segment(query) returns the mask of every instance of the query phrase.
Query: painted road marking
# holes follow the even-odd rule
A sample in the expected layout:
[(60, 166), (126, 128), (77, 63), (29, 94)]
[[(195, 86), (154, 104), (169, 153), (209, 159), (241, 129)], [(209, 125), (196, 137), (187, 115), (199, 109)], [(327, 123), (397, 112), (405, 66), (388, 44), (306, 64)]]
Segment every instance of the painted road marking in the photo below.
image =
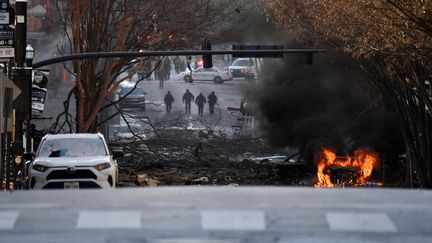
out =
[(336, 231), (346, 231), (369, 232), (397, 232), (397, 228), (390, 219), (385, 213), (357, 213), (351, 212), (347, 213), (337, 212), (333, 212), (329, 213), (326, 213), (326, 217), (329, 224), (331, 230)]
[(141, 211), (95, 211), (97, 212), (89, 211), (84, 211), (79, 213), (79, 215), (76, 227), (78, 229), (104, 229), (108, 228), (129, 229), (135, 229), (141, 227)]
[(265, 222), (265, 216), (264, 212), (260, 211), (240, 211), (218, 210), (204, 210), (200, 211), (201, 219), (201, 225), (202, 229), (207, 230), (265, 230), (266, 227)]
[(4, 212), (0, 212), (0, 230), (8, 230), (13, 229), (14, 226), (17, 219), (19, 215), (19, 212), (13, 211), (8, 211)]
[(210, 239), (192, 238), (175, 238), (171, 239), (160, 239), (148, 240), (148, 243), (240, 243), (240, 240), (238, 239), (226, 240)]
[(13, 208), (17, 209), (22, 208), (49, 208), (58, 207), (59, 205), (60, 204), (46, 203), (19, 203), (15, 204), (2, 204), (1, 203), (0, 208), (9, 208), (13, 209)]

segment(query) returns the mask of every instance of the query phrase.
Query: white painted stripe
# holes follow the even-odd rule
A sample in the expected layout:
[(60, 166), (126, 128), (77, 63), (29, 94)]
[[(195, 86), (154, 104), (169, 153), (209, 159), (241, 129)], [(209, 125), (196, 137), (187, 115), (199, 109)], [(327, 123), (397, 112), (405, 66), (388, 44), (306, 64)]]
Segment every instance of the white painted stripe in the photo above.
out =
[(78, 229), (104, 229), (109, 228), (128, 229), (130, 228), (135, 229), (141, 227), (141, 211), (90, 211), (84, 211), (79, 213), (79, 215), (76, 227)]
[(326, 216), (328, 222), (331, 230), (336, 231), (346, 231), (369, 232), (397, 232), (397, 228), (386, 214), (382, 213), (367, 213), (345, 212), (334, 212), (330, 213), (327, 213)]
[(59, 207), (59, 204), (45, 203), (33, 203), (35, 204), (27, 203), (18, 203), (16, 204), (0, 204), (0, 208), (7, 208), (11, 209), (16, 208), (16, 209), (27, 208), (48, 208)]
[(4, 212), (0, 212), (0, 230), (8, 230), (13, 229), (14, 226), (17, 219), (19, 215), (19, 212), (13, 211), (8, 211)]
[(158, 239), (148, 240), (148, 243), (240, 243), (240, 240), (238, 239), (226, 240), (208, 239), (192, 238), (175, 238), (171, 239)]
[(202, 229), (207, 230), (265, 230), (266, 226), (265, 221), (265, 216), (264, 212), (260, 211), (240, 211), (218, 210), (204, 210), (200, 211), (201, 219), (201, 225)]

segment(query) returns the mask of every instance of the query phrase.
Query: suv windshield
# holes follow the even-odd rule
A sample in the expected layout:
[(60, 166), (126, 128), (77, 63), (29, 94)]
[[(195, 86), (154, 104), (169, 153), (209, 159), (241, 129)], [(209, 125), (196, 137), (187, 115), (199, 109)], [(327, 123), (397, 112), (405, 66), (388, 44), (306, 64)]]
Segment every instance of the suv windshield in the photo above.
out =
[(233, 66), (248, 66), (250, 62), (249, 61), (249, 60), (242, 59), (238, 59), (234, 61), (232, 65)]
[(43, 142), (39, 151), (38, 156), (43, 157), (70, 157), (93, 156), (106, 156), (107, 152), (102, 140), (98, 138), (64, 138), (60, 139), (48, 139)]

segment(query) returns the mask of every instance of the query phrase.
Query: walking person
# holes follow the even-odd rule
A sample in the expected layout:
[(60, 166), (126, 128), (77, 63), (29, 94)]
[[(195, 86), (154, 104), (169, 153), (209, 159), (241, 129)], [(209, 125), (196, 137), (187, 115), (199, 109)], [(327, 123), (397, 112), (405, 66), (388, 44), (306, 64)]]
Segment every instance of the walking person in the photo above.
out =
[(169, 113), (171, 112), (172, 104), (175, 101), (174, 98), (170, 92), (171, 91), (168, 91), (164, 98), (164, 100), (166, 107), (166, 112)]
[(217, 102), (217, 96), (216, 96), (214, 91), (212, 91), (212, 92), (208, 97), (208, 101), (210, 114), (214, 114), (214, 107)]
[(206, 100), (203, 94), (201, 93), (200, 93), (195, 100), (195, 102), (198, 106), (198, 113), (200, 116), (204, 116), (203, 115), (204, 104), (206, 103)]
[(186, 114), (191, 114), (191, 102), (195, 101), (194, 100), (194, 97), (192, 93), (187, 89), (186, 90), (186, 91), (182, 98), (183, 103), (185, 104), (185, 108)]

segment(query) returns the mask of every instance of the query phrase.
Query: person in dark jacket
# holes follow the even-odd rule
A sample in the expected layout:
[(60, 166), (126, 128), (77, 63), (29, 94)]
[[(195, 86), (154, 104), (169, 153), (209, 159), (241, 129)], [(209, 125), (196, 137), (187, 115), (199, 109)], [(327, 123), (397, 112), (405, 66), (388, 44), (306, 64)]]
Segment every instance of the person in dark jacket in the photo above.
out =
[(212, 91), (212, 92), (208, 97), (208, 101), (210, 114), (214, 114), (214, 107), (217, 102), (217, 96), (216, 96), (214, 91)]
[(172, 107), (172, 103), (175, 101), (174, 98), (170, 92), (171, 91), (168, 91), (164, 98), (164, 100), (166, 107), (166, 112), (169, 113), (170, 113)]
[(194, 101), (194, 97), (192, 93), (191, 94), (187, 88), (186, 91), (182, 98), (182, 100), (185, 105), (186, 114), (191, 114), (191, 102)]
[(203, 114), (204, 105), (206, 102), (206, 100), (203, 94), (201, 93), (200, 93), (195, 100), (195, 102), (198, 106), (198, 113), (201, 117)]

